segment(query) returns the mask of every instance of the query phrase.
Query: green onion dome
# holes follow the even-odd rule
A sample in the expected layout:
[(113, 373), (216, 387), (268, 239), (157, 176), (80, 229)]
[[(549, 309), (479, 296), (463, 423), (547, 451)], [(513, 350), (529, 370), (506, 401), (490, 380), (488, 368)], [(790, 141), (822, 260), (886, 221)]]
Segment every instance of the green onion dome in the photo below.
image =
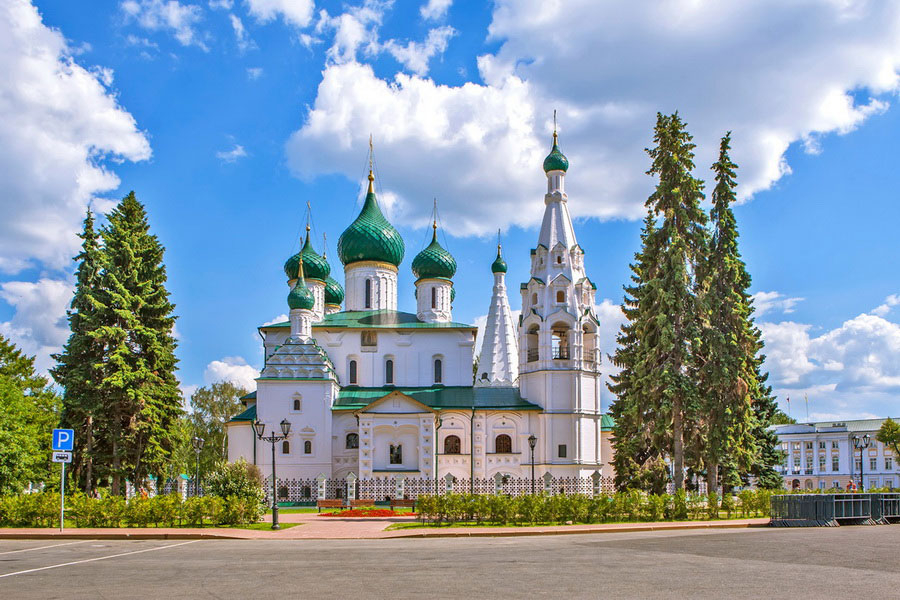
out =
[(455, 287), (451, 287), (451, 292), (450, 296), (451, 300), (451, 304), (455, 299), (456, 295), (456, 291)]
[(545, 159), (543, 163), (543, 171), (548, 172), (556, 170), (567, 171), (569, 164), (567, 159), (558, 146), (558, 139), (557, 134), (554, 130), (553, 137), (553, 145), (550, 154)]
[(433, 238), (430, 244), (415, 257), (412, 263), (412, 271), (417, 279), (434, 278), (442, 278), (449, 279), (453, 277), (457, 268), (457, 263), (451, 254), (440, 246), (436, 237), (436, 232), (437, 226), (435, 222), (433, 233)]
[(310, 229), (307, 225), (306, 239), (303, 247), (298, 253), (290, 257), (284, 264), (284, 270), (289, 280), (296, 279), (299, 268), (299, 263), (302, 259), (304, 273), (307, 278), (324, 281), (330, 276), (330, 266), (326, 259), (318, 254), (312, 246), (310, 239)]
[(298, 309), (313, 310), (315, 303), (315, 299), (312, 293), (307, 287), (301, 272), (301, 275), (289, 293), (287, 299), (288, 305), (291, 310)]
[(324, 303), (329, 304), (340, 305), (344, 299), (344, 291), (341, 285), (336, 280), (329, 276), (325, 281)]
[(507, 265), (501, 254), (501, 247), (498, 243), (497, 256), (495, 260), (491, 266), (492, 273), (507, 273)]
[(352, 263), (364, 261), (375, 261), (386, 262), (397, 267), (401, 263), (405, 252), (405, 245), (399, 233), (382, 214), (377, 201), (373, 186), (374, 176), (370, 170), (368, 190), (362, 210), (356, 219), (341, 235), (338, 242), (338, 254), (342, 263), (346, 266)]

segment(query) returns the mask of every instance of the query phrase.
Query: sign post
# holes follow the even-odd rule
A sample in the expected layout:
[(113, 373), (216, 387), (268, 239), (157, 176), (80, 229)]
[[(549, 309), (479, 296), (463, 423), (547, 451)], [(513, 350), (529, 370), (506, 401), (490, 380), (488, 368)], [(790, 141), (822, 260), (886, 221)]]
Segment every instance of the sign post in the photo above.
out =
[(54, 429), (52, 439), (52, 461), (61, 463), (60, 507), (60, 532), (62, 532), (64, 527), (65, 479), (65, 467), (66, 463), (71, 462), (74, 439), (74, 430), (70, 429)]

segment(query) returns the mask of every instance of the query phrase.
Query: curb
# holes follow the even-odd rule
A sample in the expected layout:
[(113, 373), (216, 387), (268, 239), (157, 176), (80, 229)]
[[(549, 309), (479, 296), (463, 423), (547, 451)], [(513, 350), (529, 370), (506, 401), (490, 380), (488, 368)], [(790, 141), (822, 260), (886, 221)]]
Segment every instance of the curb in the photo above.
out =
[(422, 532), (393, 535), (384, 539), (411, 538), (441, 538), (464, 537), (516, 537), (550, 535), (567, 535), (640, 532), (682, 530), (725, 529), (736, 529), (769, 527), (769, 522), (764, 523), (705, 523), (694, 525), (679, 525), (675, 524), (655, 525), (642, 525), (625, 528), (568, 529), (552, 530), (538, 530), (534, 531), (524, 530), (498, 531), (463, 531), (453, 532), (449, 531), (433, 533)]

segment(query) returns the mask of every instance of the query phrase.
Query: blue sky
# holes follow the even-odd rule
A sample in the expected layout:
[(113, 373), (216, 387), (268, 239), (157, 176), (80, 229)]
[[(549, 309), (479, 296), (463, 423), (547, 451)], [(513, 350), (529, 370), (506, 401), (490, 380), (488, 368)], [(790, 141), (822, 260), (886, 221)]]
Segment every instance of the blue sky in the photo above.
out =
[(131, 0), (83, 5), (62, 0), (0, 0), (0, 63), (9, 74), (0, 90), (0, 201), (8, 218), (0, 227), (0, 332), (22, 345), (45, 368), (68, 334), (62, 317), (71, 294), (75, 236), (88, 203), (102, 212), (132, 188), (148, 208), (152, 227), (167, 248), (166, 261), (178, 319), (180, 378), (186, 391), (224, 377), (247, 382), (262, 362), (256, 326), (286, 312), (282, 262), (297, 249), (309, 201), (319, 251), (326, 232), (333, 273), (342, 281), (334, 244), (358, 209), (370, 132), (375, 139), (379, 195), (408, 248), (400, 273), (400, 309), (414, 310), (410, 261), (428, 241), (431, 204), (437, 197), (446, 244), (459, 262), (454, 318), (474, 323), (487, 312), (496, 230), (501, 228), (512, 293), (527, 277), (528, 251), (536, 242), (544, 185), (540, 164), (548, 150), (553, 110), (559, 110), (561, 145), (571, 161), (567, 188), (604, 328), (604, 352), (612, 352), (629, 261), (637, 248), (643, 203), (652, 188), (646, 155), (656, 111), (681, 111), (698, 143), (697, 176), (707, 179), (719, 136), (732, 129), (743, 202), (737, 209), (743, 252), (750, 270), (773, 383), (784, 408), (790, 395), (793, 416), (818, 418), (897, 415), (900, 381), (900, 260), (897, 154), (900, 8), (889, 3), (832, 2), (653, 2), (648, 3), (520, 1), (324, 2), (309, 0)]

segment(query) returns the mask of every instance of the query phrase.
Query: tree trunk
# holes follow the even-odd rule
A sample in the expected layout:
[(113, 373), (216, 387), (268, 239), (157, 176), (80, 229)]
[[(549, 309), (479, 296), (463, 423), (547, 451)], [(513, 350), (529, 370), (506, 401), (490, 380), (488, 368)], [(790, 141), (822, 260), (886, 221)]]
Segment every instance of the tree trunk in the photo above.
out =
[(122, 495), (120, 494), (121, 482), (120, 459), (118, 452), (118, 442), (114, 437), (112, 444), (112, 461), (113, 473), (111, 495), (116, 496)]
[(677, 398), (673, 403), (673, 478), (674, 488), (676, 491), (682, 489), (684, 485), (684, 460), (683, 437), (683, 419), (681, 401)]
[(707, 469), (707, 492), (718, 492), (718, 464), (714, 462), (708, 464)]
[(92, 459), (93, 457), (93, 418), (91, 414), (87, 418), (87, 423), (85, 453), (83, 462), (85, 471), (85, 492), (89, 497), (92, 493), (93, 485)]

